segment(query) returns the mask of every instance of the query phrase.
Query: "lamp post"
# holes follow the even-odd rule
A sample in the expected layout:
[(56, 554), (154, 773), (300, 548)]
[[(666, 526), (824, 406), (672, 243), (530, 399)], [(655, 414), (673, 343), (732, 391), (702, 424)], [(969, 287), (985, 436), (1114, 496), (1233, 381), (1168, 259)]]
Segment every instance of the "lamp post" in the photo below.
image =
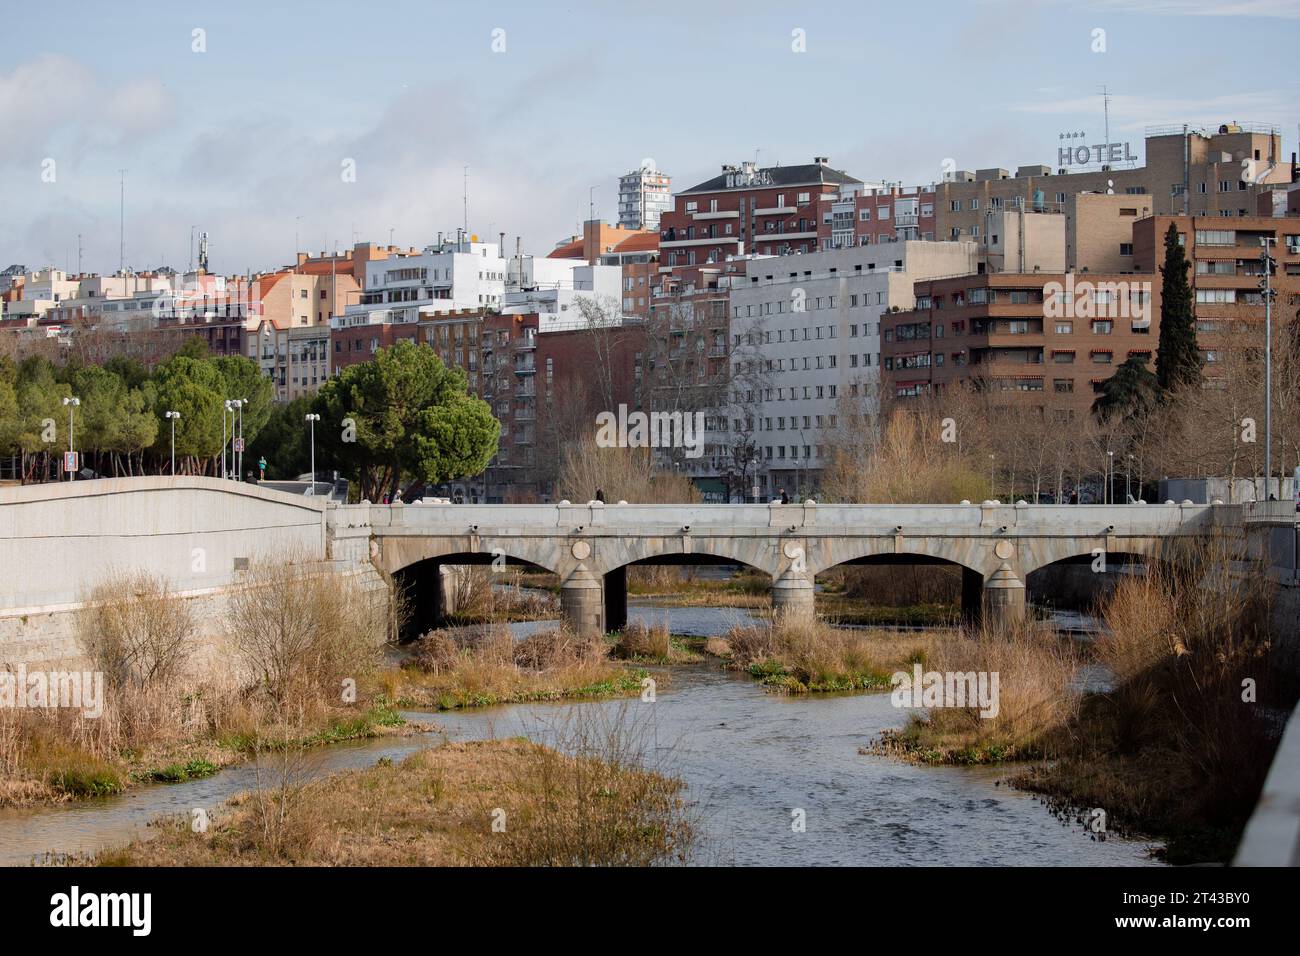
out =
[(989, 454), (990, 462), (990, 496), (995, 496), (994, 476), (995, 458), (995, 454), (991, 453)]
[(1134, 459), (1134, 454), (1127, 454), (1126, 473), (1126, 503), (1132, 500), (1130, 485), (1131, 472)]
[(320, 414), (310, 413), (305, 415), (305, 420), (309, 423), (310, 437), (311, 488), (308, 494), (314, 495), (316, 479), (315, 459), (314, 454), (314, 426), (315, 422), (320, 420)]
[(1269, 499), (1271, 476), (1271, 423), (1272, 359), (1271, 304), (1274, 293), (1271, 287), (1271, 276), (1276, 261), (1270, 254), (1270, 247), (1277, 239), (1273, 236), (1260, 237), (1263, 249), (1260, 259), (1264, 272), (1263, 290), (1266, 310), (1265, 317), (1265, 330), (1266, 334), (1265, 353), (1265, 486), (1264, 490), (1265, 500)]
[[(73, 439), (74, 420), (73, 419), (74, 409), (80, 405), (80, 399), (75, 397), (64, 397), (62, 400), (63, 405), (69, 408), (69, 434), (68, 438), (69, 442), (68, 451), (71, 456), (74, 450)], [(68, 481), (73, 480), (73, 471), (69, 469), (68, 476)]]
[(1113, 450), (1108, 450), (1106, 489), (1103, 498), (1104, 503), (1108, 504), (1113, 503)]
[(242, 415), (242, 409), (247, 403), (248, 399), (239, 399), (234, 401), (239, 414), (238, 424), (239, 442), (238, 453), (238, 463), (237, 480), (244, 481), (243, 465), (244, 447), (244, 439)]
[(172, 410), (165, 411), (165, 417), (170, 420), (171, 428), (171, 475), (175, 477), (175, 431), (176, 423), (181, 417), (180, 413)]
[(227, 477), (226, 466), (226, 415), (230, 410), (230, 399), (226, 399), (222, 404), (221, 411), (221, 478)]

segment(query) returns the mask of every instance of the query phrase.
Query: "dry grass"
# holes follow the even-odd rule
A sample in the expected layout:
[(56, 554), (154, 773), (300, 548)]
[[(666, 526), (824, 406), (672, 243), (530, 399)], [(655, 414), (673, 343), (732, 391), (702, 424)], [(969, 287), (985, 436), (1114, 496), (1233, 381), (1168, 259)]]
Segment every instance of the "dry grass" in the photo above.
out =
[(403, 668), (386, 671), (380, 678), (388, 697), (413, 706), (430, 706), (443, 709), (526, 701), (607, 696), (638, 692), (645, 672), (621, 667), (609, 661), (609, 648), (600, 640), (581, 640), (565, 629), (539, 632), (516, 642), (508, 627), (499, 623), (477, 631), (433, 631), (420, 638)]
[(770, 688), (788, 693), (882, 689), (889, 687), (892, 672), (933, 655), (936, 645), (951, 638), (944, 632), (915, 633), (840, 629), (818, 621), (782, 619), (766, 623), (734, 627), (718, 642), (706, 642), (706, 651), (713, 654), (728, 653), (732, 667), (748, 672)]
[(456, 569), (454, 601), (455, 612), (451, 617), (452, 623), (458, 624), (503, 621), (528, 621), (552, 619), (559, 615), (558, 599), (551, 593), (522, 586), (523, 572), (517, 569), (503, 574), (483, 567), (465, 566)]
[(238, 865), (316, 865), (643, 866), (686, 862), (693, 857), (698, 833), (681, 797), (682, 782), (646, 766), (642, 744), (623, 716), (574, 715), (557, 731), (556, 750), (518, 739), (441, 746), (418, 752), (397, 765), (381, 760), (377, 766), (306, 782), (300, 774), (286, 773), (284, 787), (274, 776), (268, 789), (231, 800), (204, 833), (194, 833), (187, 818), (170, 821), (155, 838), (101, 854), (93, 861), (101, 865), (163, 866)]
[(1065, 806), (1098, 806), (1107, 810), (1112, 828), (1160, 835), (1169, 839), (1168, 858), (1175, 863), (1228, 859), (1255, 804), (1277, 745), (1277, 724), (1269, 715), (1291, 708), (1296, 688), (1273, 667), (1268, 618), (1268, 594), (1256, 576), (1225, 586), (1222, 574), (1229, 556), (1218, 543), (1171, 553), (1169, 563), (1152, 564), (1145, 577), (1125, 577), (1102, 609), (1110, 632), (1098, 644), (1098, 659), (1115, 677), (1115, 685), (1105, 693), (1087, 696), (1073, 719), (1058, 729), (1054, 743), (1066, 759), (1026, 774), (1018, 781)]
[(173, 594), (166, 582), (137, 575), (113, 576), (93, 592), (78, 635), (90, 668), (104, 673), (103, 714), (90, 718), (77, 708), (0, 709), (0, 805), (29, 804), (119, 793), (137, 781), (173, 781), (206, 775), (247, 756), (269, 741), (294, 733), (311, 743), (391, 732), (403, 722), (380, 700), (367, 699), (363, 689), (375, 669), (388, 626), (386, 597), (364, 591), (353, 579), (270, 563), (250, 575), (249, 586), (232, 601), (231, 623), (236, 651), (227, 674), (198, 674), (191, 658), (195, 625), (187, 603)]
[(945, 643), (940, 654), (928, 662), (927, 671), (998, 674), (998, 706), (996, 716), (981, 716), (979, 706), (930, 708), (925, 716), (913, 715), (903, 730), (883, 733), (876, 750), (930, 763), (981, 763), (1057, 756), (1060, 750), (1051, 733), (1073, 718), (1081, 697), (1071, 688), (1085, 660), (1076, 646), (1040, 625), (1025, 623), (1009, 629), (982, 628)]

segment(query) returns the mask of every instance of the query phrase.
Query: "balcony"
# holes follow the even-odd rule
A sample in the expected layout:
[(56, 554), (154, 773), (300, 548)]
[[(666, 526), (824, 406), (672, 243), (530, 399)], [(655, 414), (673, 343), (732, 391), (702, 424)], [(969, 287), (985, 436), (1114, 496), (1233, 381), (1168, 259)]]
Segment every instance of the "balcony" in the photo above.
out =
[(516, 349), (521, 350), (534, 350), (537, 348), (535, 335), (525, 335), (514, 343)]
[(537, 369), (534, 363), (528, 362), (530, 363), (516, 364), (514, 371), (516, 375), (531, 375), (536, 374)]

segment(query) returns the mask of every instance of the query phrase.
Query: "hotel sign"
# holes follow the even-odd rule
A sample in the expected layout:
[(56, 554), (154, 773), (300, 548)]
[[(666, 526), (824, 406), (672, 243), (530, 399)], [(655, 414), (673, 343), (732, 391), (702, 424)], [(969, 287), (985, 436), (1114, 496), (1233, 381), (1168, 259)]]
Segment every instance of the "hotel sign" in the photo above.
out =
[[(1136, 161), (1137, 157), (1132, 151), (1130, 143), (1126, 142), (1086, 145), (1081, 144), (1076, 146), (1065, 143), (1058, 147), (1058, 166), (1063, 167), (1096, 164), (1112, 165), (1117, 163)], [(1083, 138), (1085, 134), (1081, 132), (1075, 133), (1060, 133), (1060, 140)]]

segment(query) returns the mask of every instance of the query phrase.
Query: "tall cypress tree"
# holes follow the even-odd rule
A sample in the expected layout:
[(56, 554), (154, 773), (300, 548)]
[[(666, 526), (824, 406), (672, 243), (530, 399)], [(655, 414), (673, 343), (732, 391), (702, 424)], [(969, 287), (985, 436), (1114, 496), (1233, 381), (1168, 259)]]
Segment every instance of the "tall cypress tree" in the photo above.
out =
[(1192, 294), (1188, 278), (1189, 264), (1176, 227), (1171, 223), (1165, 237), (1164, 265), (1160, 269), (1162, 280), (1162, 294), (1159, 341), (1156, 362), (1157, 377), (1161, 392), (1167, 394), (1180, 386), (1200, 381), (1202, 361), (1198, 348), (1193, 312)]

